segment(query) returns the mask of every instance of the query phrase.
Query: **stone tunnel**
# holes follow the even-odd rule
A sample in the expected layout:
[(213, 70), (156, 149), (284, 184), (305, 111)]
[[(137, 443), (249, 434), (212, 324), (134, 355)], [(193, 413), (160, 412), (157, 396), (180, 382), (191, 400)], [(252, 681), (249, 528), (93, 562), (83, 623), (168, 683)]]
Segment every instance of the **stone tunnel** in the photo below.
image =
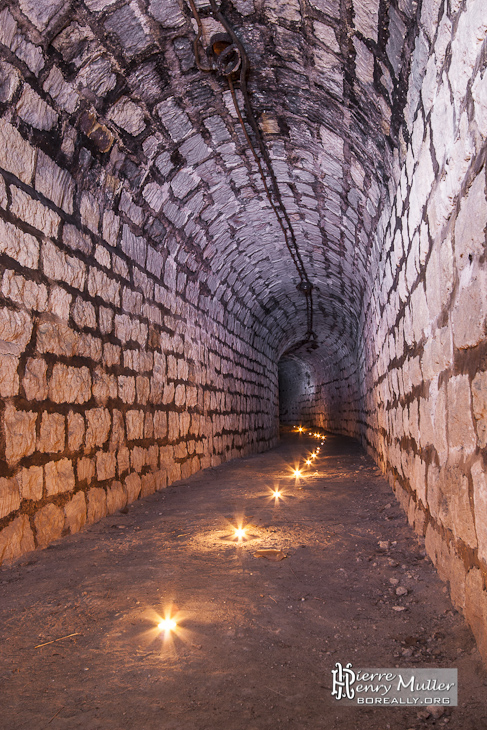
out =
[(0, 388), (1, 402), (0, 559), (5, 565), (178, 480), (231, 459), (270, 449), (278, 443), (279, 423), (310, 425), (357, 439), (379, 465), (450, 592), (454, 605), (465, 614), (485, 659), (487, 653), (487, 266), (486, 262), (487, 10), (485, 0), (220, 0), (11, 0), (0, 3)]

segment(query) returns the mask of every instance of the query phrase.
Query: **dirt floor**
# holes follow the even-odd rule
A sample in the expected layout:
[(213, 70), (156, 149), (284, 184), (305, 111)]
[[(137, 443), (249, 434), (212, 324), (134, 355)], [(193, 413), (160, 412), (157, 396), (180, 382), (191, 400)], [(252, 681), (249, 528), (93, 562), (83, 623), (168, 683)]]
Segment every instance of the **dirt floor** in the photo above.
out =
[[(275, 450), (207, 470), (139, 502), (80, 533), (30, 555), (14, 567), (0, 571), (0, 729), (170, 730), (371, 729), (447, 728), (453, 730), (485, 730), (487, 726), (487, 678), (472, 636), (461, 617), (452, 607), (445, 590), (376, 466), (352, 440), (329, 436), (307, 478), (289, 478), (290, 467), (317, 445), (310, 437), (287, 433)], [(361, 667), (458, 667), (459, 707), (445, 709), (344, 707), (331, 696), (334, 662)], [(170, 637), (156, 627), (169, 608), (179, 627)], [(276, 562), (254, 555), (260, 549), (278, 549), (288, 557)], [(247, 537), (239, 543), (232, 528), (241, 522), (247, 526)], [(270, 493), (277, 485), (285, 494), (277, 502)]]

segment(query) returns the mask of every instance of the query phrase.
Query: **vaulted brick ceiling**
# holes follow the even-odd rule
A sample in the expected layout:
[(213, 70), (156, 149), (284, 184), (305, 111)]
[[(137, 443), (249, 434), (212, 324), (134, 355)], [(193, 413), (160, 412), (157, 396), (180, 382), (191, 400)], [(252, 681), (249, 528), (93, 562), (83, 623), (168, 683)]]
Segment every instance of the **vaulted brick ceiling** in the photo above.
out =
[[(78, 118), (91, 141), (86, 143), (100, 165), (90, 169), (96, 194), (110, 195), (110, 173), (124, 175), (141, 207), (149, 206), (150, 216), (141, 217), (140, 224), (195, 281), (203, 282), (209, 299), (219, 299), (265, 339), (277, 357), (302, 339), (307, 329), (305, 298), (295, 287), (300, 282), (236, 115), (226, 80), (196, 69), (193, 46), (196, 26), (186, 0), (114, 1), (90, 0), (70, 6), (62, 0), (39, 4), (32, 0), (19, 0), (19, 7), (55, 52), (66, 77), (84, 98), (92, 113)], [(407, 95), (418, 93), (414, 83), (409, 87), (410, 55), (415, 39), (416, 0), (400, 0), (396, 3), (360, 0), (226, 0), (220, 6), (246, 48), (250, 62), (248, 85), (252, 106), (270, 154), (285, 208), (290, 216), (306, 271), (314, 287), (314, 325), (318, 347), (313, 357), (352, 350), (366, 281), (373, 276), (368, 260), (393, 158), (404, 134), (403, 109)], [(198, 0), (204, 30), (203, 43), (223, 28), (212, 18), (208, 1)], [(118, 136), (118, 143), (106, 151), (105, 125)], [(46, 89), (56, 98), (56, 77), (51, 75)], [(60, 101), (69, 109), (69, 98)]]

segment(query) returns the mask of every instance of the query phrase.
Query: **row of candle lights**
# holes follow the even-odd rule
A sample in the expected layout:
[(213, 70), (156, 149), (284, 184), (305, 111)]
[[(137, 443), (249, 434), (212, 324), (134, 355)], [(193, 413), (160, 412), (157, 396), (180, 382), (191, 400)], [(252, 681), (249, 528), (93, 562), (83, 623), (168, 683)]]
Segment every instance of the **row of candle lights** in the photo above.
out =
[[(305, 475), (306, 467), (311, 467), (318, 456), (320, 451), (320, 446), (318, 446), (308, 456), (304, 461), (303, 467), (299, 466), (291, 470), (291, 475), (297, 480)], [(159, 622), (158, 627), (159, 631), (167, 636), (173, 632), (178, 628), (178, 624), (174, 617), (167, 613), (164, 619)], [(246, 528), (241, 525), (234, 528), (234, 536), (238, 543), (242, 542), (246, 536)], [(325, 436), (318, 432), (307, 431), (307, 435), (320, 440), (320, 445), (324, 445)], [(278, 488), (272, 491), (272, 495), (277, 503), (282, 496), (282, 491)], [(300, 426), (295, 428), (295, 432), (302, 434), (306, 432), (305, 427)]]

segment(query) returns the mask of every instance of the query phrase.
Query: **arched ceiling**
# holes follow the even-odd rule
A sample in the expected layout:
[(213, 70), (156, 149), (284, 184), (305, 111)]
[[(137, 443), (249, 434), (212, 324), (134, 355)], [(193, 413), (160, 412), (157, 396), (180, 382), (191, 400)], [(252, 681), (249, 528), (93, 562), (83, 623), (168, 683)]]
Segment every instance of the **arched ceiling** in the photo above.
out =
[[(90, 139), (88, 149), (104, 163), (105, 193), (112, 173), (126, 177), (120, 205), (150, 207), (144, 230), (169, 251), (169, 256), (203, 282), (209, 297), (220, 299), (231, 313), (251, 312), (251, 321), (278, 356), (302, 340), (307, 328), (305, 298), (295, 286), (300, 282), (246, 140), (241, 130), (226, 80), (196, 68), (193, 46), (196, 28), (188, 0), (86, 0), (79, 2), (20, 0), (8, 4), (12, 14), (32, 22), (32, 32), (58, 61), (65, 79), (81, 101), (73, 114)], [(221, 9), (247, 50), (250, 63), (248, 86), (252, 108), (269, 152), (283, 202), (292, 224), (305, 269), (314, 287), (314, 328), (319, 357), (352, 349), (368, 270), (369, 253), (381, 202), (391, 171), (392, 155), (401, 138), (411, 52), (416, 34), (417, 0), (221, 0)], [(206, 0), (196, 0), (204, 28), (203, 43), (221, 29)], [(113, 132), (116, 144), (104, 147), (104, 129)], [(49, 75), (44, 88), (54, 98), (58, 92)]]

